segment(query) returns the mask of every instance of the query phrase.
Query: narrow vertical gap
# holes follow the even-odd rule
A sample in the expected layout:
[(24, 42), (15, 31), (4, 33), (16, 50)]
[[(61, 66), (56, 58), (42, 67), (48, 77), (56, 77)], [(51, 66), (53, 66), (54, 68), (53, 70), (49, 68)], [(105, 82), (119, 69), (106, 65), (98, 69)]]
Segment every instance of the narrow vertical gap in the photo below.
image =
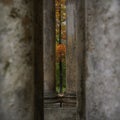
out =
[(37, 120), (44, 120), (44, 112), (43, 107), (44, 109), (43, 98), (43, 0), (35, 0), (34, 3), (34, 119)]
[(63, 93), (65, 90), (66, 83), (65, 80), (65, 59), (66, 55), (65, 57), (66, 51), (66, 11), (65, 0), (56, 0), (56, 78), (57, 82), (56, 87), (58, 93)]
[[(65, 63), (66, 59), (65, 61), (66, 55), (66, 8), (65, 4), (66, 0), (56, 0), (56, 84), (57, 82), (56, 87), (56, 89), (58, 93), (59, 98), (60, 96), (62, 97), (65, 91), (66, 87), (66, 79), (65, 81), (66, 75), (66, 61)], [(60, 101), (60, 107), (62, 107), (62, 101)]]
[[(58, 17), (59, 21), (59, 36), (58, 40), (59, 38), (58, 43), (59, 45), (63, 44), (60, 42), (62, 42), (61, 38), (62, 28), (61, 30), (62, 24), (61, 26), (62, 22), (61, 24), (62, 20), (62, 14), (61, 16), (62, 11), (60, 10), (62, 10), (61, 5), (61, 0), (59, 2), (58, 8), (59, 6), (59, 19)], [(58, 92), (62, 93), (63, 83), (63, 75), (62, 62), (61, 54), (60, 53), (59, 64), (59, 75), (60, 87), (60, 91)]]

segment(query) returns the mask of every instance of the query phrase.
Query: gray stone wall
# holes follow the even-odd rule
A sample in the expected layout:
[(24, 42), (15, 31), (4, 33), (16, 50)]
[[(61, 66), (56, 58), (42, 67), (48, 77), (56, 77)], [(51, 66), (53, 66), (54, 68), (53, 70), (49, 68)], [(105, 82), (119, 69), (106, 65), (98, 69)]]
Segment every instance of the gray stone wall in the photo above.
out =
[(0, 3), (0, 120), (33, 120), (33, 68), (33, 64), (32, 60), (33, 56), (33, 38), (32, 11), (33, 9), (32, 4), (33, 6), (32, 0), (1, 0)]
[(87, 17), (87, 57), (86, 62), (88, 71), (87, 75), (86, 84), (86, 114), (87, 120), (120, 120), (120, 0), (97, 0), (99, 1), (93, 0), (87, 0), (87, 9), (86, 13)]

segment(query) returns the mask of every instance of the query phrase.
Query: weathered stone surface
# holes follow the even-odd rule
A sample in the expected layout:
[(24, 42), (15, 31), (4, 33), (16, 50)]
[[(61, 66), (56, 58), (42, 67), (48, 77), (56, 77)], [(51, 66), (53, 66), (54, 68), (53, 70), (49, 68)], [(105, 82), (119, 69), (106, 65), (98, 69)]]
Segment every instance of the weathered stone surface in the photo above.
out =
[(93, 0), (87, 0), (87, 59), (86, 59), (88, 71), (87, 75), (86, 84), (86, 114), (87, 120), (120, 120), (120, 0), (97, 0), (99, 1)]
[(32, 61), (33, 55), (32, 56), (33, 48), (33, 38), (32, 11), (33, 0), (28, 1), (24, 0), (3, 0), (1, 1), (0, 2), (0, 120), (33, 120), (33, 69), (33, 65)]

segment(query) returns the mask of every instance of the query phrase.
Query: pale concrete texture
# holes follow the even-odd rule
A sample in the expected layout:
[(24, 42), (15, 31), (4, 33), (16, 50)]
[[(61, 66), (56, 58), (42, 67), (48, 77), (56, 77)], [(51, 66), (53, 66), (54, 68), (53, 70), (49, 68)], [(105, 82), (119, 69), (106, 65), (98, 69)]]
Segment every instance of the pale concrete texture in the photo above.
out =
[(32, 10), (33, 9), (32, 4), (33, 6), (32, 0), (1, 0), (0, 3), (0, 120), (33, 120), (33, 69), (33, 65), (32, 60), (33, 56), (32, 51), (33, 53), (33, 39)]
[(87, 0), (87, 12), (86, 10), (87, 18), (87, 60), (86, 60), (88, 72), (87, 74), (86, 85), (86, 114), (87, 120), (120, 120), (120, 0), (97, 0), (99, 1), (93, 0)]

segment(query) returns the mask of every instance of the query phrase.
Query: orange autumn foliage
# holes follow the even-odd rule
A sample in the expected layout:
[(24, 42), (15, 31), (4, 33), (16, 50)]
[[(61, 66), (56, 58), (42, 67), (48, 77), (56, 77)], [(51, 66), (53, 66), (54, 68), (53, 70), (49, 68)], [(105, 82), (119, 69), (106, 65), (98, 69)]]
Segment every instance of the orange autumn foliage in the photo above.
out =
[[(63, 44), (65, 42), (62, 42), (62, 44), (59, 44), (59, 40), (62, 40), (60, 41), (66, 40), (66, 7), (65, 3), (66, 5), (66, 0), (56, 0), (56, 62), (58, 62), (63, 61), (61, 62), (65, 61), (66, 50), (66, 46), (67, 45)], [(60, 25), (61, 27), (61, 32), (60, 29)]]
[(59, 62), (60, 60), (63, 61), (65, 60), (66, 48), (67, 47), (63, 44), (56, 44), (56, 61)]

